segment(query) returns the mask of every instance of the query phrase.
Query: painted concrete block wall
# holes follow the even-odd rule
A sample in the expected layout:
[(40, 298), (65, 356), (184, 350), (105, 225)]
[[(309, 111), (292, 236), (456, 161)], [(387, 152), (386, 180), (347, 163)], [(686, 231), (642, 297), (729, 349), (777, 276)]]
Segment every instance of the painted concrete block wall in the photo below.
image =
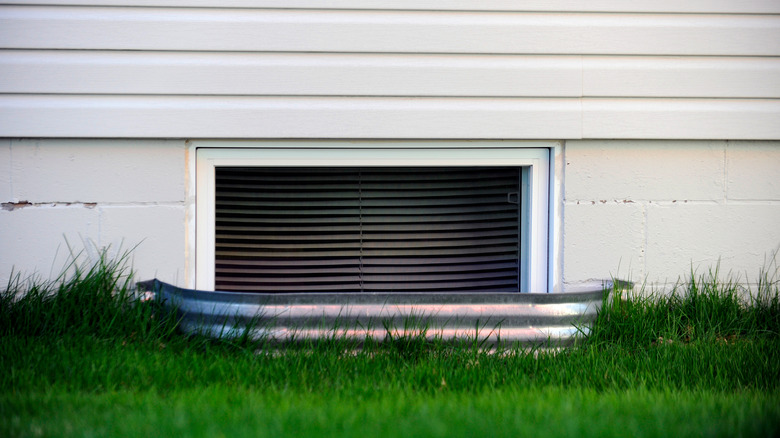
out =
[(13, 269), (26, 274), (35, 272), (44, 277), (58, 274), (69, 257), (68, 244), (75, 250), (87, 249), (85, 257), (95, 257), (95, 248), (108, 247), (114, 252), (136, 248), (132, 253), (132, 266), (141, 278), (157, 277), (179, 284), (185, 280), (186, 219), (184, 206), (186, 191), (184, 141), (128, 140), (15, 140), (3, 139), (0, 148), (0, 191), (3, 195), (0, 214), (0, 284), (5, 285)]
[(780, 142), (708, 141), (567, 141), (565, 149), (564, 224), (563, 276), (565, 284), (573, 285), (588, 279), (602, 278), (607, 272), (618, 277), (664, 285), (686, 277), (692, 268), (702, 273), (720, 263), (721, 274), (730, 273), (753, 282), (759, 270), (780, 246)]
[[(563, 210), (561, 273), (565, 289), (612, 275), (666, 285), (686, 276), (691, 268), (705, 270), (720, 262), (722, 270), (753, 279), (758, 270), (780, 246), (780, 142), (720, 141), (649, 141), (603, 140), (599, 141), (566, 141), (563, 148), (562, 197), (557, 203)], [(67, 240), (74, 249), (110, 246), (115, 249), (137, 247), (133, 252), (133, 265), (139, 279), (155, 277), (186, 286), (189, 237), (188, 197), (193, 195), (187, 170), (187, 150), (184, 140), (143, 140), (7, 139), (0, 141), (0, 192), (3, 204), (0, 214), (0, 281), (5, 283), (13, 267), (27, 273), (35, 271), (46, 277), (58, 273), (68, 256)]]

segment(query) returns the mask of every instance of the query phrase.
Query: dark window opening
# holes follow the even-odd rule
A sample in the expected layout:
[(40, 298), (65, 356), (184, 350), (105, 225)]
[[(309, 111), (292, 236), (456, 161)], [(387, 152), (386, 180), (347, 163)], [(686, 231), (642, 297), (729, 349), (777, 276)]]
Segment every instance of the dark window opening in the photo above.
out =
[(215, 171), (216, 205), (215, 289), (227, 291), (260, 292), (513, 292), (520, 291), (521, 253), (520, 246), (521, 167), (349, 168), (217, 167)]

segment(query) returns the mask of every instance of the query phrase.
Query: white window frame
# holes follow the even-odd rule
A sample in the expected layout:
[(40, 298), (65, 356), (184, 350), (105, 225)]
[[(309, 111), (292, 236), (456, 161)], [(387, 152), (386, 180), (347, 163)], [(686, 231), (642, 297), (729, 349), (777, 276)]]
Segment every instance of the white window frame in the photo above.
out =
[(556, 142), (475, 141), (463, 142), (360, 141), (347, 140), (343, 141), (199, 141), (191, 143), (196, 153), (195, 174), (196, 196), (195, 217), (195, 289), (214, 290), (215, 276), (215, 168), (220, 166), (307, 167), (369, 167), (376, 166), (399, 167), (472, 166), (515, 166), (523, 168), (521, 184), (524, 192), (522, 212), (527, 212), (528, 221), (521, 221), (521, 252), (529, 255), (521, 267), (521, 291), (536, 292), (551, 292), (550, 229), (551, 159)]

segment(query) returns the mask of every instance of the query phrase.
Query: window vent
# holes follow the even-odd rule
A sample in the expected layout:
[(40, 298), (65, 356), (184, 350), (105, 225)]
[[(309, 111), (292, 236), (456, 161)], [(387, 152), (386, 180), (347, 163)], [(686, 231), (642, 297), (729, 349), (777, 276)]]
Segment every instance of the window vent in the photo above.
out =
[(223, 166), (215, 168), (215, 286), (217, 290), (260, 292), (515, 292), (520, 291), (520, 232), (521, 180), (519, 167), (468, 167), (340, 168), (238, 167)]

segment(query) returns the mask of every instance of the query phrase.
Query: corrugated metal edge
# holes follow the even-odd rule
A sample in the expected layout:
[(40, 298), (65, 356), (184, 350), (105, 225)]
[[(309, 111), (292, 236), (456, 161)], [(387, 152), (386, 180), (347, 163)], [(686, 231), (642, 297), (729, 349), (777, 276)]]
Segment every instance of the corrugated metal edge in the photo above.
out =
[(604, 282), (601, 286), (585, 292), (543, 294), (535, 293), (295, 293), (270, 294), (203, 291), (180, 288), (155, 279), (138, 283), (139, 290), (152, 292), (168, 306), (181, 314), (181, 329), (190, 334), (201, 334), (212, 337), (235, 337), (247, 334), (254, 338), (267, 338), (279, 342), (347, 337), (359, 340), (369, 338), (379, 341), (396, 336), (424, 336), (429, 339), (469, 339), (491, 344), (542, 344), (569, 345), (579, 336), (587, 335), (601, 305), (605, 289), (611, 288), (611, 282)]

